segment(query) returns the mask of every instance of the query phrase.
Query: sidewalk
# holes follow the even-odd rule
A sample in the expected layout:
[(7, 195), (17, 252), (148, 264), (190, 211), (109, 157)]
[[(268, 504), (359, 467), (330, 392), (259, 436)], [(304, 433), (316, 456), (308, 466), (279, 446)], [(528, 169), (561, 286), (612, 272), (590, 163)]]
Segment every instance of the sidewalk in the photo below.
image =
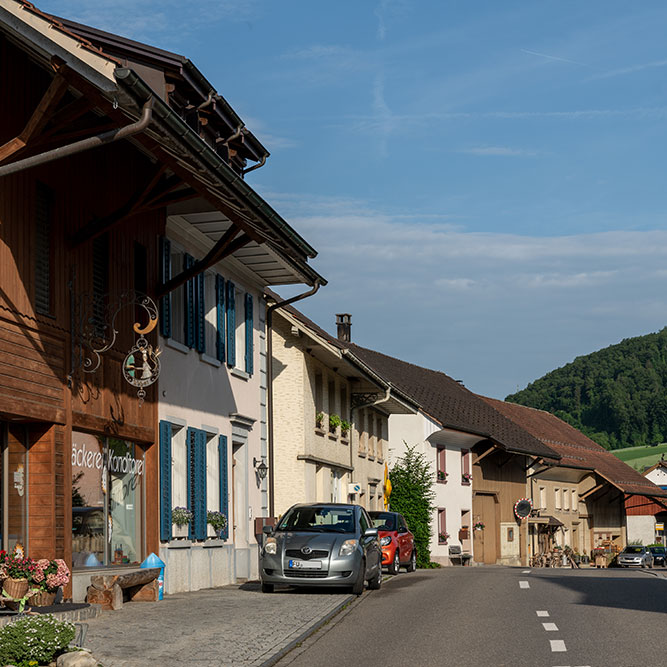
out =
[(355, 597), (346, 593), (321, 589), (279, 589), (273, 594), (261, 594), (258, 583), (171, 595), (156, 603), (139, 602), (127, 603), (119, 611), (105, 611), (99, 617), (88, 621), (89, 628), (85, 644), (104, 667), (143, 667), (152, 664), (164, 667), (194, 665), (201, 667), (219, 667), (229, 665), (259, 666), (269, 664), (287, 649), (300, 641)]

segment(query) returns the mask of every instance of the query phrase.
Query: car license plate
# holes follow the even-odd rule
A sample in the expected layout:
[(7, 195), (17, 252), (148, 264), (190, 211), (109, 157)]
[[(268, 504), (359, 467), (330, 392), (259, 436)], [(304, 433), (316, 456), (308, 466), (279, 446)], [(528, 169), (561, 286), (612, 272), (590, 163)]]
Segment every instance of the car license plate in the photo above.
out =
[(289, 569), (321, 569), (322, 565), (321, 561), (313, 561), (293, 560), (289, 560)]

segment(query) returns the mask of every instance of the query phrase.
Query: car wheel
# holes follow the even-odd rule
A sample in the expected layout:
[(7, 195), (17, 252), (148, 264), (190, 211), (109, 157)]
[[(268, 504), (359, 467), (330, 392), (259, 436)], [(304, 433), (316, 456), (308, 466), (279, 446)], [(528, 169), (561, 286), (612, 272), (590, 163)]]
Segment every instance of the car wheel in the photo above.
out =
[(648, 567), (650, 568), (648, 569), (653, 569), (653, 561), (650, 561)]
[(261, 585), (261, 589), (262, 593), (267, 593), (269, 594), (274, 592), (274, 584), (273, 584), (262, 582)]
[(381, 557), (378, 561), (377, 572), (373, 579), (369, 580), (369, 589), (374, 590), (380, 590), (382, 582), (382, 578)]
[(414, 572), (416, 569), (416, 550), (413, 549), (409, 563), (407, 567), (407, 571), (410, 572)]
[(400, 561), (399, 550), (398, 547), (395, 551), (395, 553), (393, 561), (389, 567), (389, 573), (392, 575), (398, 575), (400, 568)]
[(362, 560), (358, 572), (357, 578), (352, 586), (352, 594), (359, 596), (363, 593), (364, 589), (365, 575), (365, 562), (366, 561)]

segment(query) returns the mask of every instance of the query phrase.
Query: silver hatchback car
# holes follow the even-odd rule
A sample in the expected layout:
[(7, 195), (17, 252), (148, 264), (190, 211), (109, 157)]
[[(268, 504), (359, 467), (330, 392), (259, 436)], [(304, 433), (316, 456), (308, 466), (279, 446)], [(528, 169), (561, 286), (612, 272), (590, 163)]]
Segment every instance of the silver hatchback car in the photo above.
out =
[(283, 515), (275, 528), (264, 527), (265, 539), (260, 555), (260, 573), (263, 593), (272, 593), (276, 584), (286, 584), (296, 586), (350, 586), (354, 594), (361, 595), (367, 580), (370, 589), (379, 589), (382, 581), (381, 561), (382, 557), (377, 531), (365, 509), (357, 505), (345, 504), (300, 504), (292, 507)]
[(617, 561), (621, 567), (636, 566), (653, 568), (653, 556), (650, 550), (646, 547), (638, 545), (628, 545), (618, 554)]

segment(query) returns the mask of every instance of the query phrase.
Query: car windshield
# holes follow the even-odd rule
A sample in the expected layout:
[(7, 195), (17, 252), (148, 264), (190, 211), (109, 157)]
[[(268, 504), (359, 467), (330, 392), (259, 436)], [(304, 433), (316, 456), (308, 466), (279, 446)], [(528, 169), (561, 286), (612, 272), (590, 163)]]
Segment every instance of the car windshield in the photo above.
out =
[(328, 532), (353, 533), (355, 530), (354, 509), (350, 507), (317, 507), (308, 506), (304, 507), (294, 507), (288, 511), (278, 524), (277, 531)]
[(371, 512), (370, 514), (373, 522), (373, 526), (379, 530), (390, 531), (397, 531), (397, 518), (395, 514), (384, 512)]
[(643, 553), (644, 549), (644, 547), (638, 546), (629, 546), (624, 549), (625, 553), (634, 554), (639, 554)]
[(650, 551), (655, 554), (659, 554), (664, 555), (665, 553), (665, 547), (650, 547)]

